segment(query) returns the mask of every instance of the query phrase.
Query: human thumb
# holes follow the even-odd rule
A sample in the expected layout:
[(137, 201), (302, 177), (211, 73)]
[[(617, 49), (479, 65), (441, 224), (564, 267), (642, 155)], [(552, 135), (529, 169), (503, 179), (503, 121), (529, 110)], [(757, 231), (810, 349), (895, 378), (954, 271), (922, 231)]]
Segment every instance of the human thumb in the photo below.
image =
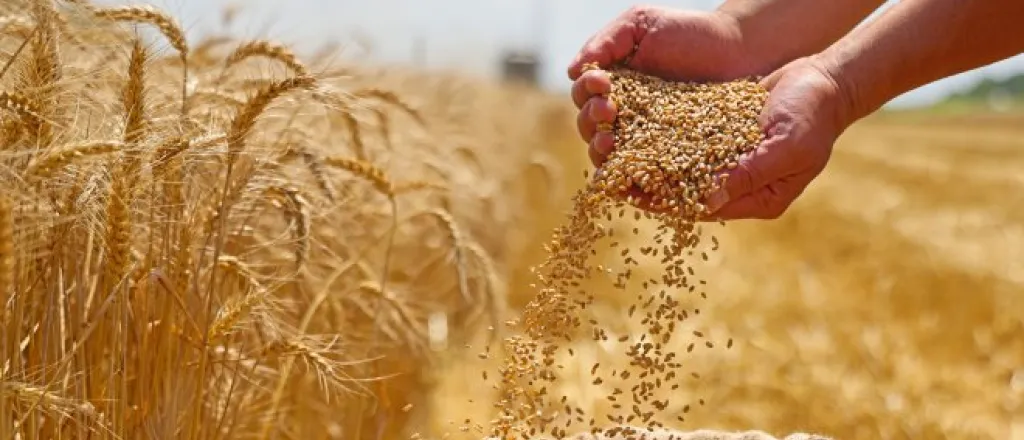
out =
[(714, 213), (731, 201), (739, 199), (791, 174), (791, 169), (793, 162), (786, 156), (789, 150), (786, 139), (781, 137), (769, 137), (752, 151), (741, 156), (734, 168), (725, 170), (715, 174), (715, 180), (721, 187), (709, 195), (705, 203), (709, 213)]

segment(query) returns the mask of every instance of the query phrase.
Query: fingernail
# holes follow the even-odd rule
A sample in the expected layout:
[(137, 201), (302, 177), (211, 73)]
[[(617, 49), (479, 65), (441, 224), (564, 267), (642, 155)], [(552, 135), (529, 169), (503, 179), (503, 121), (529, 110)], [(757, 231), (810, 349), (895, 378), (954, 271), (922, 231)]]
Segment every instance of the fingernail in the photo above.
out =
[(710, 195), (706, 201), (706, 205), (710, 213), (716, 212), (729, 202), (729, 196), (726, 190), (720, 189)]

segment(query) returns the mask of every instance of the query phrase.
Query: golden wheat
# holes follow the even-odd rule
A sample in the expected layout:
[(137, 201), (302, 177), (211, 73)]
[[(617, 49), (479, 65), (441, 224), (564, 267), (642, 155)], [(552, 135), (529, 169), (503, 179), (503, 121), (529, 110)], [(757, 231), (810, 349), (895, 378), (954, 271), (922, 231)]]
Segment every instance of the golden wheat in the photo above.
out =
[(289, 48), (275, 42), (264, 40), (255, 40), (244, 43), (236, 48), (224, 61), (226, 67), (230, 67), (250, 57), (256, 56), (260, 56), (276, 60), (282, 63), (294, 72), (295, 76), (304, 77), (309, 76), (310, 73), (306, 67)]
[[(396, 438), (426, 408), (414, 403), (430, 392), (426, 374), (445, 339), (471, 333), (485, 310), (491, 326), (502, 318), (507, 273), (523, 255), (521, 232), (495, 233), (514, 224), (508, 215), (482, 222), (494, 205), (529, 210), (529, 195), (514, 189), (519, 169), (498, 166), (485, 185), (510, 189), (503, 200), (454, 183), (463, 163), (439, 163), (449, 127), (505, 126), (526, 144), (537, 143), (545, 135), (530, 128), (531, 121), (471, 112), (425, 95), (408, 80), (364, 71), (358, 66), (305, 66), (287, 47), (270, 41), (240, 41), (215, 37), (191, 45), (177, 21), (153, 7), (17, 0), (0, 6), (5, 58), (0, 76), (0, 141), (1, 183), (11, 189), (0, 202), (0, 277), (4, 287), (0, 355), (3, 361), (1, 410), (0, 431), (24, 438), (83, 438), (90, 432), (120, 438), (192, 438), (279, 435), (326, 439), (341, 429), (362, 438)], [(123, 24), (154, 26), (175, 51), (167, 56), (142, 43), (140, 33)], [(251, 56), (269, 57), (289, 68), (292, 78), (272, 78), (255, 63), (240, 62)], [(462, 135), (464, 145), (496, 149), (503, 135), (483, 131)], [(505, 101), (490, 84), (477, 84), (482, 94)], [(458, 248), (462, 267), (456, 272), (446, 257)], [(416, 215), (436, 211), (448, 224)], [(448, 333), (436, 333), (437, 318), (443, 317)], [(224, 55), (215, 50), (227, 42), (234, 47)], [(523, 95), (529, 105), (549, 99)], [(373, 189), (360, 191), (360, 179)]]

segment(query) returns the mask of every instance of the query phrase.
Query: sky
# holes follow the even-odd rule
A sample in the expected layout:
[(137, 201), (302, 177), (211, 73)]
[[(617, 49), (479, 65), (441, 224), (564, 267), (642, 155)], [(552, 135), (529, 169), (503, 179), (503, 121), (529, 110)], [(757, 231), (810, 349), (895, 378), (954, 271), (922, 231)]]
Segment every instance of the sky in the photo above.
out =
[[(622, 0), (233, 0), (140, 0), (170, 12), (178, 18), (193, 40), (212, 33), (228, 32), (235, 36), (249, 38), (269, 38), (290, 44), (309, 53), (330, 42), (340, 43), (345, 49), (341, 56), (346, 59), (393, 63), (415, 63), (428, 68), (453, 69), (475, 75), (496, 76), (500, 71), (500, 53), (506, 49), (536, 50), (541, 56), (541, 86), (554, 91), (566, 91), (570, 84), (565, 72), (567, 64), (590, 35), (635, 2)], [(966, 88), (985, 77), (998, 78), (1024, 72), (1024, 54), (1013, 58), (936, 82), (892, 100), (890, 107), (924, 105), (937, 101), (950, 92)], [(721, 0), (674, 0), (645, 3), (709, 11), (720, 4)], [(225, 28), (221, 21), (223, 8), (232, 4), (242, 5), (232, 25)], [(103, 0), (99, 3), (127, 3), (123, 0)], [(895, 2), (890, 0), (883, 9)]]

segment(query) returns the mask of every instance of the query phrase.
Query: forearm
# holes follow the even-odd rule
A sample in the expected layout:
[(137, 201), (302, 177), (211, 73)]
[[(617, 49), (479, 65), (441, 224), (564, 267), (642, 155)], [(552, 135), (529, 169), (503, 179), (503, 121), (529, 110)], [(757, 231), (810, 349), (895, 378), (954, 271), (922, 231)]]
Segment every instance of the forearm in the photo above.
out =
[(885, 0), (726, 0), (715, 12), (734, 23), (740, 34), (746, 57), (753, 65), (748, 69), (760, 74), (767, 74), (793, 60), (822, 51), (846, 34), (881, 5)]
[(848, 123), (853, 122), (873, 112), (892, 99), (904, 93), (937, 80), (1008, 58), (1024, 51), (1024, 32), (1020, 31), (1024, 18), (1024, 0), (959, 1), (955, 0), (903, 0), (887, 11), (877, 20), (845, 37), (818, 56), (820, 62), (833, 76), (849, 102)]

